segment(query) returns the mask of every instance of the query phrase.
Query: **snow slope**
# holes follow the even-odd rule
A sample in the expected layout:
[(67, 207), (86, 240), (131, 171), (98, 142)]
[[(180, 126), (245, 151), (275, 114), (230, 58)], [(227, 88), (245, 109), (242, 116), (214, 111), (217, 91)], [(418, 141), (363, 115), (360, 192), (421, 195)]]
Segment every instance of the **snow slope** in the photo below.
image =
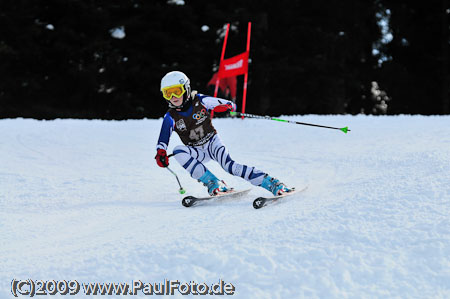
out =
[[(182, 206), (175, 177), (154, 163), (155, 147), (162, 120), (106, 121), (71, 120), (40, 121), (25, 119), (0, 120), (0, 298), (11, 298), (11, 280), (76, 280), (80, 282), (141, 282), (159, 283), (165, 280), (214, 284), (221, 279), (235, 287), (234, 298), (450, 298), (450, 117), (399, 116), (394, 117), (346, 116), (311, 116), (283, 118), (332, 126), (348, 126), (352, 130), (347, 135), (339, 131), (308, 127), (265, 120), (214, 119), (215, 126), (236, 161), (258, 167), (292, 186), (309, 186), (308, 190), (287, 201), (259, 210), (252, 209), (252, 199), (267, 192), (225, 172), (213, 161), (206, 164), (215, 174), (236, 188), (254, 187), (247, 198), (188, 209)], [(188, 194), (205, 195), (205, 187), (190, 178), (181, 166), (171, 159), (171, 167), (178, 175)], [(171, 139), (170, 150), (180, 142), (175, 134)], [(76, 298), (99, 298), (85, 295), (81, 289)], [(140, 293), (133, 298), (147, 297)]]

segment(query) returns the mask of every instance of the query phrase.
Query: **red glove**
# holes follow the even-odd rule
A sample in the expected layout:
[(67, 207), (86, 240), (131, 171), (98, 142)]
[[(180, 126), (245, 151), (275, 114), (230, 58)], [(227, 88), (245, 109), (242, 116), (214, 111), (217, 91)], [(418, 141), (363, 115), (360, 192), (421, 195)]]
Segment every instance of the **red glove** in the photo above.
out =
[(232, 111), (233, 111), (233, 105), (231, 104), (222, 104), (224, 105), (219, 105), (214, 108), (213, 111), (217, 113)]
[(155, 157), (156, 161), (158, 165), (158, 166), (163, 167), (167, 167), (169, 164), (169, 158), (167, 155), (166, 150), (162, 149), (158, 149), (157, 151), (157, 155)]

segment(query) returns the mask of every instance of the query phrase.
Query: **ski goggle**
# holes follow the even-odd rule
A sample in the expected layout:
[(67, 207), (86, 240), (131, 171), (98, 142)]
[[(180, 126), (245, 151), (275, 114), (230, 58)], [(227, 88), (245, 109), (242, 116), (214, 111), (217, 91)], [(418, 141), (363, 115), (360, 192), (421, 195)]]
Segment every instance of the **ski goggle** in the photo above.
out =
[(186, 91), (183, 84), (177, 84), (179, 85), (174, 85), (167, 87), (162, 88), (162, 91), (161, 89), (164, 98), (169, 101), (171, 100), (172, 96), (174, 96), (177, 98), (181, 98)]

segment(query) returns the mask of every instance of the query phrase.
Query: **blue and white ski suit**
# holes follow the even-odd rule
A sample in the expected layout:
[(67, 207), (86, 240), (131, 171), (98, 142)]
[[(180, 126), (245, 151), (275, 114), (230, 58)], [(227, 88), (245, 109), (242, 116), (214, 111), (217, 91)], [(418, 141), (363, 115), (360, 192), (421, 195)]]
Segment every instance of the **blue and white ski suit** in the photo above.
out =
[[(174, 130), (180, 135), (180, 129), (188, 134), (198, 141), (197, 143), (184, 142), (184, 145), (179, 145), (174, 148), (173, 152), (178, 163), (190, 173), (191, 177), (197, 180), (208, 170), (204, 164), (210, 160), (218, 162), (225, 171), (235, 176), (239, 176), (248, 181), (254, 185), (258, 186), (262, 183), (265, 173), (253, 167), (237, 163), (232, 159), (227, 149), (216, 132), (213, 127), (205, 133), (197, 128), (192, 129), (193, 125), (197, 125), (203, 121), (210, 121), (210, 111), (219, 105), (227, 104), (232, 105), (234, 112), (237, 106), (231, 101), (213, 97), (201, 94), (197, 94), (193, 101), (191, 106), (185, 111), (178, 111), (171, 109), (165, 114), (161, 130), (156, 149), (162, 149), (167, 150), (171, 135)], [(201, 119), (199, 116), (198, 109), (206, 109), (207, 113), (201, 113)], [(192, 123), (192, 119), (196, 119), (196, 123)], [(176, 121), (172, 115), (178, 120)]]

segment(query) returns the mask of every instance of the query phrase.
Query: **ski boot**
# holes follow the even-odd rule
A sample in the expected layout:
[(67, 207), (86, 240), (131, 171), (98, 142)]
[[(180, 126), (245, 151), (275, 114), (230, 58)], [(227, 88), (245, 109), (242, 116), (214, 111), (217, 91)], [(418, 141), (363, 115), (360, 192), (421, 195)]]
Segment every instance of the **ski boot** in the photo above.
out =
[(208, 191), (209, 195), (214, 196), (222, 192), (226, 192), (226, 191), (230, 190), (223, 181), (221, 181), (213, 174), (208, 170), (202, 175), (204, 176), (200, 177), (198, 181), (203, 183), (208, 189)]
[(265, 174), (262, 182), (260, 186), (265, 189), (272, 193), (275, 196), (280, 195), (286, 192), (290, 192), (291, 190), (278, 180), (278, 179), (271, 177), (267, 174)]

